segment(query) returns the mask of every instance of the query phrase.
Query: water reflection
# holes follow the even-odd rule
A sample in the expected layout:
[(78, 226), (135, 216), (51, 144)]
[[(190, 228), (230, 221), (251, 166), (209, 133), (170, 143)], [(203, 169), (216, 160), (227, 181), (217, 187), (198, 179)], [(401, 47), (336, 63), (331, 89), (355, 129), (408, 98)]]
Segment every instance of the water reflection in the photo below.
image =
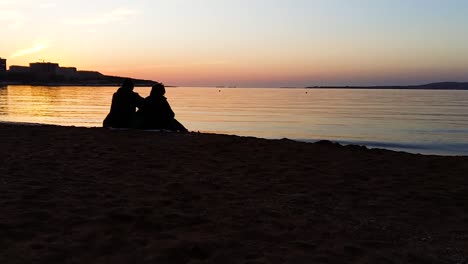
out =
[[(429, 145), (462, 146), (463, 142), (468, 142), (468, 91), (427, 91), (405, 90), (348, 90), (262, 89), (218, 89), (202, 88), (168, 88), (166, 95), (179, 120), (191, 130), (199, 131), (271, 138), (288, 138), (308, 140), (328, 139), (349, 142), (381, 142), (374, 144), (417, 145)], [(118, 87), (49, 87), (10, 86), (0, 89), (0, 121), (28, 122), (91, 127), (100, 126), (109, 109), (112, 95)], [(141, 96), (148, 96), (149, 88), (134, 88)]]
[(6, 86), (1, 86), (0, 84), (0, 116), (8, 115), (9, 111), (8, 106), (8, 90)]
[(83, 87), (45, 87), (39, 86), (35, 87), (29, 86), (8, 86), (3, 94), (0, 94), (0, 111), (2, 115), (9, 115), (1, 121), (41, 123), (63, 125), (88, 126), (97, 126), (102, 122), (101, 117), (103, 112), (107, 111), (107, 102), (108, 98), (103, 98), (112, 90), (108, 89), (95, 89)]

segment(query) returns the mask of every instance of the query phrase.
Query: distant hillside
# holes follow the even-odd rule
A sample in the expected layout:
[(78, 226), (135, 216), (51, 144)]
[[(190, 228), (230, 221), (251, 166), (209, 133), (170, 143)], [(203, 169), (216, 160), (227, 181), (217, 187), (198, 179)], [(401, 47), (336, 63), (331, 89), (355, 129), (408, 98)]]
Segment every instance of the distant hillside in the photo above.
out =
[(441, 89), (460, 90), (464, 90), (468, 89), (468, 82), (441, 82), (437, 83), (433, 83), (417, 86), (418, 87), (422, 89)]
[(422, 89), (433, 90), (468, 90), (468, 82), (440, 82), (436, 83), (433, 83), (421, 85), (398, 86), (309, 86), (305, 88), (318, 89), (334, 88), (343, 89), (419, 89), (424, 90)]

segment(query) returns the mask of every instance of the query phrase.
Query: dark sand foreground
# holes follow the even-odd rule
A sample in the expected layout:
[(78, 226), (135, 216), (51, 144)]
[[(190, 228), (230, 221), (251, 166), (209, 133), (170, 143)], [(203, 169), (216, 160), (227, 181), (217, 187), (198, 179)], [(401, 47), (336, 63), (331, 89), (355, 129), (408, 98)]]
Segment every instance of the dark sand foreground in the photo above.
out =
[(189, 133), (181, 134), (44, 126), (23, 126), (1, 124), (0, 130), (0, 263), (468, 263), (468, 157), (447, 157), (415, 155), (382, 150), (370, 150), (354, 146), (345, 147), (327, 142), (311, 144), (282, 140), (267, 140), (232, 136)]

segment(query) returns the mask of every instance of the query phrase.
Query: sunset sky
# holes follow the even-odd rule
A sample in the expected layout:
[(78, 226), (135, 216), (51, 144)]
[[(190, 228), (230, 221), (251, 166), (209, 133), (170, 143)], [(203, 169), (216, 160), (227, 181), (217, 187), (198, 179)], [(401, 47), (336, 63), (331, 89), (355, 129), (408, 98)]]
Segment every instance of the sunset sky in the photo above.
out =
[(8, 65), (22, 65), (41, 60), (59, 63), (63, 66), (74, 66), (81, 70), (96, 70), (106, 74), (158, 80), (170, 85), (193, 86), (233, 85), (249, 87), (307, 86), (312, 85), (376, 85), (415, 84), (439, 81), (468, 81), (468, 1), (462, 0), (186, 0), (85, 0), (78, 1), (61, 0), (0, 0), (0, 57), (8, 58)]

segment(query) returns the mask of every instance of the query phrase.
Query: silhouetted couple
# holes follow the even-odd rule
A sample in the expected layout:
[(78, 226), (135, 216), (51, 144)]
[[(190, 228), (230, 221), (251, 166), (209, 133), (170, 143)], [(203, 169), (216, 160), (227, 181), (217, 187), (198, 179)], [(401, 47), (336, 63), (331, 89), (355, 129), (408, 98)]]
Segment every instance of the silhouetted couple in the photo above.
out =
[(158, 83), (153, 86), (150, 95), (146, 98), (142, 98), (138, 93), (133, 92), (134, 86), (132, 80), (126, 79), (121, 87), (114, 93), (110, 112), (105, 119), (103, 123), (103, 127), (117, 128), (159, 129), (183, 132), (189, 132), (186, 128), (174, 118), (175, 116), (165, 96), (165, 88), (163, 84)]

